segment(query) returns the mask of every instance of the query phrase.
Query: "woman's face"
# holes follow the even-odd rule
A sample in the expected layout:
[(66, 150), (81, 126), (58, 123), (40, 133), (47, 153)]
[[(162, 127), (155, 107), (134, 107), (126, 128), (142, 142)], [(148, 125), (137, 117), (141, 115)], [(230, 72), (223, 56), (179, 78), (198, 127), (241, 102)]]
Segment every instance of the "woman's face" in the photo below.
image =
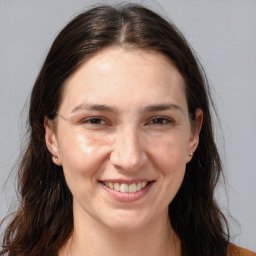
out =
[(185, 84), (183, 78), (169, 60), (161, 54), (154, 51), (138, 50), (129, 50), (121, 48), (109, 48), (100, 52), (82, 64), (64, 85), (63, 94), (54, 129), (46, 125), (46, 141), (49, 149), (53, 155), (57, 155), (58, 159), (53, 159), (56, 164), (62, 165), (67, 184), (73, 196), (74, 204), (74, 218), (81, 218), (104, 225), (117, 230), (135, 230), (161, 219), (167, 221), (168, 206), (175, 196), (180, 187), (184, 176), (186, 165), (190, 160), (190, 152), (195, 152), (198, 142), (198, 135), (203, 113), (196, 111), (196, 128), (192, 129), (188, 114), (188, 109), (185, 94)]

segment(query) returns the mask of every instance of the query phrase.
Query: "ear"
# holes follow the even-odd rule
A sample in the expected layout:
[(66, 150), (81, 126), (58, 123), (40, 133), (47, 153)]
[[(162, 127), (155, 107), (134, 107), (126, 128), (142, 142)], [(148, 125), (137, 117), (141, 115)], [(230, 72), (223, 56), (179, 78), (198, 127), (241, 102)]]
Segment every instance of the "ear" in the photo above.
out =
[[(203, 111), (200, 109), (196, 109), (195, 114), (195, 120), (192, 129), (191, 136), (189, 142), (187, 156), (187, 164), (192, 158), (193, 154), (196, 150), (199, 143), (199, 136), (201, 129), (203, 121)], [(192, 152), (192, 156), (191, 154)]]
[(49, 151), (52, 155), (52, 161), (57, 165), (61, 166), (61, 160), (59, 156), (59, 153), (57, 140), (56, 133), (54, 130), (54, 122), (47, 117), (45, 115), (44, 119), (45, 137), (45, 139), (46, 145)]

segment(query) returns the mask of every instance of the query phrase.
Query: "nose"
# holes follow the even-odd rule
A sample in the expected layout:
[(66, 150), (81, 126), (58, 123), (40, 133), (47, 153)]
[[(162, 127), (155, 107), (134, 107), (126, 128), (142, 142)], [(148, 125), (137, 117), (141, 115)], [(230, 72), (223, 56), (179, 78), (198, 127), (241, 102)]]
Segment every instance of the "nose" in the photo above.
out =
[(134, 128), (132, 129), (126, 129), (123, 131), (121, 131), (116, 134), (112, 150), (110, 157), (110, 161), (116, 168), (124, 171), (135, 172), (139, 170), (145, 165), (148, 159), (146, 152), (143, 146), (142, 139), (139, 135), (139, 132)]

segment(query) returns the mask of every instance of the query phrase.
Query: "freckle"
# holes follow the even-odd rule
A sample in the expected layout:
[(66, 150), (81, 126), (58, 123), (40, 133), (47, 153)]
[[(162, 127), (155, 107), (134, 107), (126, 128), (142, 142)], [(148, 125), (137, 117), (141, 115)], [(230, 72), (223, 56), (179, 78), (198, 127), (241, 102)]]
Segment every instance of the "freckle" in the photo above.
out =
[(99, 136), (98, 134), (87, 134), (85, 138), (84, 136), (83, 138), (80, 142), (80, 144), (84, 147), (92, 149), (97, 149), (112, 145), (111, 144), (111, 139), (103, 138), (103, 136)]

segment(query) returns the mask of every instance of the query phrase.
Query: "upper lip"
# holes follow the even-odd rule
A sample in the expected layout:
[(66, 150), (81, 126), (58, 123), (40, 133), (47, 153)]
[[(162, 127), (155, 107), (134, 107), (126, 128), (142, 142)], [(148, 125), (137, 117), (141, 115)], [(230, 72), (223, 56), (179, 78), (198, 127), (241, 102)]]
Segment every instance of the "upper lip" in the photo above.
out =
[(98, 181), (102, 182), (106, 182), (117, 183), (122, 183), (127, 184), (129, 185), (134, 183), (136, 184), (140, 182), (152, 182), (155, 180), (149, 179), (128, 179), (130, 180), (124, 179), (102, 179)]

